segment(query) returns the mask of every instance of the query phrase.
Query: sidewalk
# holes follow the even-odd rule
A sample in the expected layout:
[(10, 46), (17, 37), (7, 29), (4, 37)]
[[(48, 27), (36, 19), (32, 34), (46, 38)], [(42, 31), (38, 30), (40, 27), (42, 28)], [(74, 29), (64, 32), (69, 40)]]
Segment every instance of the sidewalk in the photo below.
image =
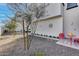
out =
[[(1, 36), (0, 39), (1, 39), (0, 42), (0, 51), (1, 51), (5, 50), (1, 47), (8, 44), (12, 42), (17, 40), (18, 39), (24, 37), (21, 35), (14, 35), (16, 36), (11, 35), (7, 35), (5, 36)], [(7, 49), (7, 48), (6, 47), (6, 49)]]

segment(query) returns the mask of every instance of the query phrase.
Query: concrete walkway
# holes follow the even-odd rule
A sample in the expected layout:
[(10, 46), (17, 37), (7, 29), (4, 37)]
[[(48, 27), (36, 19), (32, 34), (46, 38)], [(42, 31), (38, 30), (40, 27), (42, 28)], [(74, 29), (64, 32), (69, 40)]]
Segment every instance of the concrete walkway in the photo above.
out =
[[(0, 46), (3, 46), (15, 41), (18, 39), (24, 37), (21, 35), (14, 35), (16, 36), (11, 35), (7, 35), (5, 36), (0, 36)], [(4, 48), (0, 48), (1, 53), (3, 50), (4, 52)], [(8, 48), (8, 47), (7, 46), (7, 48)]]

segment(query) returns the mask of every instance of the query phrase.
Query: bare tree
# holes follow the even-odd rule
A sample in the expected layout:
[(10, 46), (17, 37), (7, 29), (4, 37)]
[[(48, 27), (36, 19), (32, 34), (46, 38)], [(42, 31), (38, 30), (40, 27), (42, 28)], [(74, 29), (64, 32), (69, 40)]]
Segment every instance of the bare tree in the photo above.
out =
[[(12, 4), (7, 4), (10, 10), (14, 12), (15, 13), (19, 12), (19, 14), (17, 14), (17, 17), (21, 17), (23, 19), (21, 21), (23, 22), (22, 26), (23, 24), (23, 30), (24, 42), (25, 50), (26, 48), (26, 41), (27, 43), (27, 49), (29, 49), (30, 43), (29, 45), (28, 33), (29, 27), (32, 23), (32, 20), (36, 18), (36, 19), (40, 19), (39, 18), (44, 16), (46, 7), (50, 4), (40, 3), (39, 4), (33, 3), (29, 4), (23, 3), (10, 3)], [(27, 36), (27, 41), (25, 38), (25, 25), (27, 29), (27, 34), (26, 32)], [(27, 25), (24, 24), (25, 22), (26, 24)]]
[[(33, 13), (33, 17), (36, 19), (40, 19), (40, 18), (45, 16), (46, 8), (49, 4), (47, 3), (43, 3), (35, 4), (37, 3), (33, 4), (30, 4), (29, 11), (30, 9)], [(37, 22), (31, 24), (34, 26), (32, 26), (33, 32), (32, 34), (34, 35), (37, 27)]]

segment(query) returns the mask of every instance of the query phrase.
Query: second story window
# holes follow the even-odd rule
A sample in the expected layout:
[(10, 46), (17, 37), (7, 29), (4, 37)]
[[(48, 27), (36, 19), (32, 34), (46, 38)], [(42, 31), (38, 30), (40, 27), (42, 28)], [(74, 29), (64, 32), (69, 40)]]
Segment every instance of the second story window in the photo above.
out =
[(77, 3), (67, 3), (67, 9), (69, 9), (73, 8), (78, 7)]

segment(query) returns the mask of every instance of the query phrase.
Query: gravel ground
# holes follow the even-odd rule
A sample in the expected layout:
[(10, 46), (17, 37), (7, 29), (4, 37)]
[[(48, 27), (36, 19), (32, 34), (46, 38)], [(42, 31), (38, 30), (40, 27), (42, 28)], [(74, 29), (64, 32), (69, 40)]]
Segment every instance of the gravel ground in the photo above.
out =
[(25, 50), (27, 51), (24, 50), (23, 43), (23, 39), (22, 38), (17, 40), (17, 41), (12, 42), (2, 46), (0, 46), (0, 49), (1, 47), (3, 51), (0, 52), (0, 55), (3, 56), (28, 56), (33, 54), (34, 52), (39, 50), (40, 51), (44, 52), (46, 56), (79, 56), (79, 50), (74, 49), (67, 47), (59, 45), (57, 45), (55, 40), (48, 41), (47, 39), (36, 37), (30, 37), (31, 41), (32, 39), (31, 45), (29, 51)]

